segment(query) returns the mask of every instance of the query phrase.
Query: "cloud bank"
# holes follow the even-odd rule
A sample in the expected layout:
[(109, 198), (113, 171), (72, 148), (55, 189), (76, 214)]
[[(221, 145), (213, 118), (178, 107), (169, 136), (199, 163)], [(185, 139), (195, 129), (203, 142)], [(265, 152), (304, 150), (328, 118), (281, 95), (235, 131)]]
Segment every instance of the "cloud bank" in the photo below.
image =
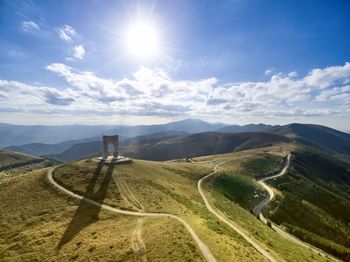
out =
[[(62, 88), (30, 85), (16, 81), (0, 80), (0, 112), (22, 112), (40, 114), (57, 114), (71, 116), (105, 116), (114, 115), (137, 116), (190, 117), (203, 117), (218, 118), (222, 116), (234, 118), (240, 118), (253, 117), (257, 118), (296, 117), (313, 117), (338, 115), (345, 116), (350, 114), (350, 62), (343, 65), (332, 66), (321, 69), (314, 69), (302, 77), (298, 77), (296, 71), (288, 74), (274, 73), (269, 80), (256, 82), (222, 83), (214, 77), (195, 81), (186, 80), (176, 81), (165, 70), (142, 67), (129, 78), (115, 80), (102, 78), (89, 71), (80, 71), (61, 63), (49, 64), (46, 69), (64, 79), (68, 87)], [(83, 58), (84, 52), (80, 56)]]

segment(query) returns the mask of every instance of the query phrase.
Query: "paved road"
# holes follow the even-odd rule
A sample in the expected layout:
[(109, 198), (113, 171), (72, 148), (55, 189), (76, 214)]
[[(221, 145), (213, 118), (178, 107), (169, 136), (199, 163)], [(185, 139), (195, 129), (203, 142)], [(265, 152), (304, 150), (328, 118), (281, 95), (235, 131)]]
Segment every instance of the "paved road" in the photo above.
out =
[(184, 225), (196, 243), (203, 255), (208, 262), (216, 262), (216, 260), (207, 246), (205, 245), (192, 228), (185, 220), (177, 216), (171, 214), (161, 213), (152, 213), (142, 212), (144, 213), (118, 209), (105, 204), (100, 203), (91, 199), (84, 197), (73, 192), (63, 187), (56, 182), (53, 178), (52, 174), (56, 167), (49, 169), (47, 176), (50, 183), (57, 188), (57, 189), (74, 198), (85, 201), (91, 204), (102, 208), (111, 212), (120, 214), (136, 216), (143, 217), (141, 216), (156, 217), (162, 217), (171, 218), (175, 219)]
[[(290, 164), (291, 155), (290, 152), (287, 156), (287, 160), (283, 168), (279, 174), (266, 177), (256, 180), (260, 185), (265, 188), (268, 193), (264, 200), (254, 207), (253, 212), (262, 222), (266, 224), (267, 220), (261, 212), (262, 208), (266, 206), (274, 197), (275, 195), (274, 191), (272, 187), (265, 183), (265, 181), (279, 177), (280, 177), (286, 174)], [(326, 253), (322, 250), (307, 243), (299, 239), (293, 235), (282, 229), (277, 225), (271, 222), (271, 227), (278, 233), (283, 237), (311, 250), (316, 253), (331, 259), (335, 261), (340, 261), (340, 260)]]
[(275, 195), (273, 190), (272, 187), (268, 186), (264, 181), (276, 178), (284, 175), (287, 171), (290, 164), (290, 162), (291, 154), (289, 153), (287, 157), (287, 160), (284, 167), (283, 168), (278, 174), (267, 177), (262, 178), (257, 180), (258, 183), (263, 187), (264, 187), (268, 194), (263, 201), (258, 204), (258, 205), (254, 207), (253, 212), (256, 216), (260, 215), (262, 208), (266, 206), (274, 197), (274, 195)]
[(205, 195), (203, 190), (202, 189), (202, 184), (204, 180), (205, 180), (216, 173), (217, 173), (218, 169), (219, 166), (227, 162), (232, 161), (251, 156), (252, 155), (246, 155), (238, 158), (225, 161), (218, 164), (214, 167), (214, 171), (200, 179), (197, 184), (198, 190), (209, 212), (213, 214), (220, 220), (234, 230), (239, 234), (256, 249), (265, 257), (270, 261), (272, 262), (276, 262), (276, 260), (264, 249), (253, 239), (248, 236), (240, 227), (236, 225), (231, 221), (230, 221), (225, 217), (223, 216), (213, 209)]

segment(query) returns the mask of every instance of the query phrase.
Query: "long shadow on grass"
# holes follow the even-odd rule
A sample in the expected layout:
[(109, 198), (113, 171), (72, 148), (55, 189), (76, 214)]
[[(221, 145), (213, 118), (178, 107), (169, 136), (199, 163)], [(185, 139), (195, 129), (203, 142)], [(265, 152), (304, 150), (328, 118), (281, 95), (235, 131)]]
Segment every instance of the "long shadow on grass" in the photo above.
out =
[[(75, 213), (72, 219), (64, 233), (57, 247), (59, 251), (62, 247), (64, 245), (71, 241), (79, 232), (89, 225), (98, 221), (101, 208), (100, 206), (96, 206), (86, 202), (86, 198), (92, 199), (102, 204), (106, 196), (107, 191), (109, 183), (110, 182), (115, 165), (115, 160), (113, 159), (109, 164), (107, 173), (104, 176), (101, 171), (105, 163), (104, 159), (100, 161), (88, 185), (81, 201), (78, 208)], [(95, 189), (99, 176), (103, 176), (102, 181), (98, 190), (96, 191)]]

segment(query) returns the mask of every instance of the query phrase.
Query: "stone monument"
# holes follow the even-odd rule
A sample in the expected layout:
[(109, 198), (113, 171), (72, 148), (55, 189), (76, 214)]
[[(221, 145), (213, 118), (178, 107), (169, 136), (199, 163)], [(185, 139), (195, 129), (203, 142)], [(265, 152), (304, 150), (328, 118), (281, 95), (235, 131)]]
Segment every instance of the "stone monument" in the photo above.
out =
[(102, 140), (103, 155), (103, 159), (107, 159), (110, 153), (108, 148), (109, 144), (111, 144), (113, 145), (113, 149), (112, 154), (113, 158), (118, 158), (118, 135), (106, 136), (108, 135), (103, 135)]

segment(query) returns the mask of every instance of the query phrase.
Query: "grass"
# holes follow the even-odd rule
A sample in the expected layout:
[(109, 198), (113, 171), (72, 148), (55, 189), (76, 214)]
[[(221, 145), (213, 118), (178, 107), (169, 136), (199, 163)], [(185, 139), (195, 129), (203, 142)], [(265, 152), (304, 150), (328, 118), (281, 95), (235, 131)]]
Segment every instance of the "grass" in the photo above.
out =
[[(85, 261), (98, 260), (121, 261), (135, 261), (131, 243), (131, 235), (136, 225), (136, 218), (132, 216), (118, 215), (112, 214), (103, 210), (98, 210), (93, 206), (70, 198), (58, 192), (47, 182), (46, 175), (47, 170), (43, 169), (15, 177), (6, 183), (0, 185), (0, 198), (4, 200), (0, 202), (0, 228), (0, 261)], [(191, 237), (182, 225), (172, 219), (161, 219), (147, 218), (142, 233), (149, 257), (165, 261), (169, 259), (176, 261), (184, 257), (189, 261), (195, 261), (202, 260), (201, 255), (197, 249), (187, 247), (193, 242)]]
[(39, 169), (51, 166), (54, 163), (50, 160), (39, 157), (12, 151), (4, 150), (0, 150), (0, 183), (4, 183), (9, 180), (10, 180), (15, 176), (21, 175), (28, 172)]
[(246, 176), (247, 175), (251, 176), (255, 178), (261, 177), (275, 173), (279, 171), (281, 166), (281, 162), (282, 160), (280, 156), (278, 156), (270, 154), (263, 154), (261, 155), (257, 155), (244, 161), (241, 165), (242, 172), (244, 172)]
[[(286, 148), (282, 146), (267, 149), (253, 150), (193, 159), (198, 162), (190, 163), (174, 161), (162, 162), (134, 160), (132, 164), (116, 166), (113, 172), (110, 184), (103, 202), (126, 208), (129, 204), (115, 201), (118, 185), (114, 183), (113, 177), (122, 177), (136, 198), (148, 212), (162, 212), (175, 214), (180, 216), (190, 223), (201, 239), (207, 244), (214, 255), (220, 261), (232, 261), (233, 259), (241, 261), (264, 261), (264, 257), (259, 253), (238, 234), (219, 221), (207, 211), (197, 189), (197, 180), (211, 172), (215, 164), (213, 160), (218, 159), (219, 161), (233, 159), (238, 156), (249, 154), (257, 154), (261, 157), (271, 151), (278, 155)], [(245, 202), (244, 196), (254, 199), (254, 192), (258, 192), (254, 180), (245, 174), (239, 173), (238, 178), (230, 171), (241, 166), (242, 160), (229, 162), (222, 169), (227, 176), (219, 176), (208, 183), (210, 190), (213, 190), (214, 202), (217, 208), (226, 214), (266, 247), (278, 260), (297, 261), (323, 261), (310, 251), (282, 238), (270, 229), (262, 224), (249, 212), (228, 198), (228, 196), (235, 197), (229, 189), (233, 186), (235, 190), (245, 186), (244, 193), (241, 197)], [(65, 166), (57, 170), (55, 177), (60, 179), (67, 175), (60, 183), (66, 183), (66, 187), (71, 186), (73, 191), (78, 191), (85, 187), (92, 176), (91, 172), (98, 163), (94, 160), (83, 160)], [(247, 202), (246, 208), (250, 208), (254, 204)], [(212, 181), (216, 181), (218, 188), (213, 186)], [(188, 249), (194, 247), (190, 244), (186, 244)], [(102, 171), (109, 168), (106, 166), (102, 168)], [(231, 186), (226, 186), (228, 180)]]
[(34, 156), (29, 155), (27, 154), (16, 152), (4, 150), (0, 150), (0, 167), (7, 166), (23, 162), (27, 161), (40, 159), (40, 157)]
[[(175, 214), (180, 216), (190, 223), (201, 239), (209, 246), (215, 257), (220, 258), (220, 261), (232, 261), (233, 258), (242, 261), (255, 260), (264, 261), (264, 258), (240, 236), (222, 224), (212, 215), (208, 213), (197, 190), (197, 179), (208, 173), (212, 170), (212, 165), (204, 163), (156, 162), (150, 161), (134, 160), (132, 164), (128, 165), (117, 165), (112, 173), (114, 177), (122, 176), (128, 186), (138, 200), (147, 212), (162, 212)], [(70, 178), (74, 181), (74, 191), (81, 190), (75, 186), (77, 183), (82, 187), (86, 187), (88, 178), (84, 184), (83, 174), (89, 178), (92, 174), (86, 171), (90, 166), (97, 165), (96, 161), (92, 160), (83, 160), (62, 167), (55, 172), (55, 178), (59, 178), (69, 173), (68, 170), (72, 171)], [(115, 203), (113, 192), (117, 191), (118, 186), (111, 179), (106, 196), (103, 202), (108, 204)], [(193, 249), (193, 240), (190, 244), (186, 244), (188, 248)]]
[[(175, 214), (185, 219), (193, 228), (219, 261), (267, 261), (264, 257), (237, 233), (222, 223), (206, 209), (197, 189), (197, 180), (211, 172), (217, 161), (234, 160), (221, 166), (219, 174), (204, 182), (205, 193), (216, 208), (241, 227), (252, 237), (258, 241), (279, 261), (325, 261), (310, 251), (281, 237), (254, 217), (248, 210), (253, 204), (254, 194), (260, 190), (250, 175), (243, 172), (243, 161), (254, 159), (254, 155), (261, 159), (273, 157), (281, 158), (284, 152), (292, 148), (286, 144), (267, 148), (196, 158), (194, 163), (172, 161), (162, 162), (135, 160), (129, 165), (115, 165), (99, 163), (96, 159), (88, 159), (66, 164), (58, 168), (54, 174), (54, 178), (67, 188), (82, 195), (116, 207), (136, 211), (134, 201), (138, 202), (146, 212), (161, 212)], [(15, 177), (0, 186), (0, 197), (7, 200), (0, 203), (0, 225), (3, 230), (0, 233), (0, 261), (45, 260), (75, 260), (79, 261), (94, 260), (134, 261), (131, 238), (137, 224), (137, 218), (130, 216), (112, 214), (88, 204), (74, 200), (55, 190), (46, 180), (46, 169)], [(197, 247), (185, 228), (175, 220), (166, 218), (144, 218), (142, 237), (147, 251), (147, 256), (150, 261), (199, 261), (204, 260)], [(248, 155), (252, 156), (238, 160), (233, 159)], [(256, 164), (254, 168), (263, 167), (266, 165)]]
[(346, 163), (340, 162), (331, 156), (326, 155), (305, 147), (294, 151), (292, 165), (287, 175), (269, 182), (269, 183), (282, 192), (264, 213), (277, 224), (288, 225), (287, 228), (299, 237), (328, 252), (343, 259), (348, 260), (350, 255), (350, 229), (349, 225), (350, 219), (350, 213), (349, 188), (350, 184), (349, 177), (350, 173), (347, 170)]
[[(210, 200), (215, 206), (219, 210), (229, 218), (244, 229), (247, 233), (260, 242), (260, 244), (281, 259), (288, 261), (322, 261), (327, 260), (322, 257), (284, 238), (276, 233), (268, 227), (264, 225), (249, 212), (253, 205), (252, 201), (255, 193), (260, 190), (259, 186), (254, 180), (249, 169), (245, 174), (246, 163), (252, 162), (258, 163), (253, 159), (269, 159), (272, 153), (277, 153), (276, 158), (282, 159), (282, 155), (277, 154), (285, 150), (285, 148), (271, 147), (269, 151), (262, 152), (262, 150), (250, 150), (245, 153), (252, 156), (235, 161), (228, 162), (220, 167), (221, 172), (208, 181), (207, 185), (207, 189), (210, 193)], [(230, 159), (230, 155), (224, 155), (220, 160), (226, 160)], [(237, 154), (237, 157), (241, 157), (241, 154)]]
[(215, 177), (212, 183), (213, 187), (213, 190), (220, 192), (223, 195), (230, 200), (237, 203), (242, 207), (248, 210), (252, 210), (256, 205), (264, 199), (265, 195), (264, 191), (259, 184), (249, 177), (238, 172), (233, 176), (227, 175), (225, 172)]

